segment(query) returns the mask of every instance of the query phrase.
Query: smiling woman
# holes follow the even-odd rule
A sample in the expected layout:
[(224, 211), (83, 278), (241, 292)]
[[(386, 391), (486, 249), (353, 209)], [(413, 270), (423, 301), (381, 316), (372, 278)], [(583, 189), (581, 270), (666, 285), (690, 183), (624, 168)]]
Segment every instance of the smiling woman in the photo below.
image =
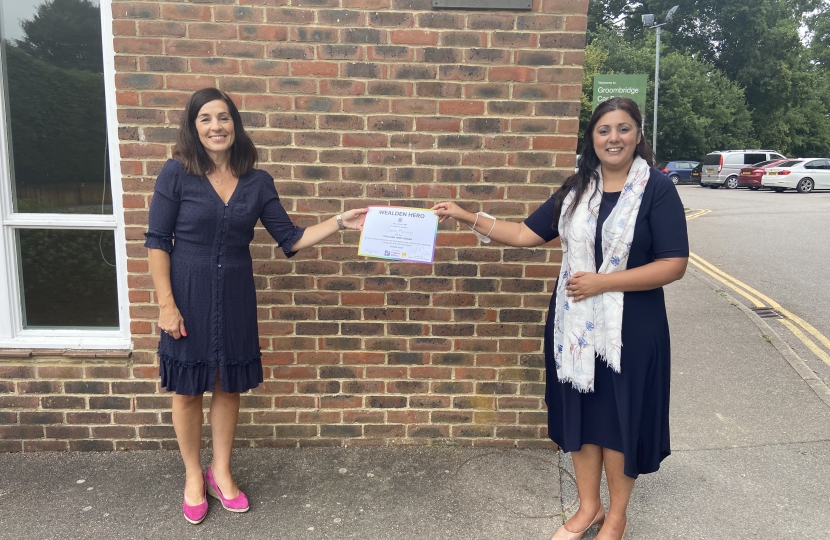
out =
[[(240, 402), (240, 394), (264, 382), (257, 322), (257, 302), (250, 246), (258, 220), (289, 257), (344, 228), (361, 229), (366, 209), (353, 209), (307, 228), (294, 226), (282, 206), (271, 175), (256, 168), (257, 150), (245, 130), (236, 105), (226, 93), (211, 87), (195, 92), (188, 101), (177, 136), (173, 158), (167, 162), (156, 181), (150, 208), (146, 245), (159, 309), (158, 327), (162, 332), (158, 350), (161, 387), (173, 392), (172, 419), (187, 474), (182, 512), (189, 523), (201, 523), (207, 512), (204, 490), (221, 500), (224, 508), (236, 512), (248, 511), (248, 501), (231, 476), (230, 461)], [(202, 394), (213, 391), (210, 409), (214, 453), (212, 464), (203, 476), (199, 457), (202, 417)]]
[[(522, 223), (500, 221), (486, 215), (469, 213), (450, 201), (434, 206), (442, 221), (450, 217), (505, 245), (527, 247), (540, 246), (558, 237), (562, 245), (562, 263), (545, 330), (546, 395), (549, 437), (565, 452), (572, 452), (580, 503), (579, 511), (553, 535), (553, 540), (577, 540), (588, 528), (603, 522), (601, 537), (615, 540), (624, 537), (628, 524), (625, 512), (637, 475), (656, 471), (670, 451), (668, 425), (670, 354), (668, 328), (662, 286), (683, 277), (689, 253), (683, 205), (671, 180), (649, 166), (654, 156), (642, 136), (642, 120), (637, 104), (628, 98), (612, 98), (598, 106), (587, 128), (579, 168), (560, 189)], [(603, 467), (607, 476), (611, 505), (607, 516), (599, 495)]]
[(242, 120), (237, 108), (228, 95), (215, 89), (209, 88), (196, 92), (191, 98), (180, 126), (174, 151), (174, 158), (180, 161), (188, 172), (197, 176), (213, 176), (223, 178), (230, 174), (237, 178), (252, 169), (257, 160), (257, 152), (253, 143), (242, 126)]

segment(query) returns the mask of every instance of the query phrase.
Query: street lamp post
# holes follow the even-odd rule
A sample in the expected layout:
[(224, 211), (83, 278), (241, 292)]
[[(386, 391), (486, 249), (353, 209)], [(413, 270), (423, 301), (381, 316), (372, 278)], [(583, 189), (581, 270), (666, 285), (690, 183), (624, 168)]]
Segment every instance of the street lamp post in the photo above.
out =
[(679, 6), (676, 5), (670, 9), (663, 23), (655, 24), (654, 14), (646, 14), (642, 15), (642, 21), (645, 28), (656, 28), (656, 56), (655, 67), (654, 90), (654, 108), (653, 131), (653, 139), (652, 150), (656, 156), (657, 150), (657, 137), (658, 115), (659, 80), (660, 60), (660, 49), (661, 27), (671, 21)]

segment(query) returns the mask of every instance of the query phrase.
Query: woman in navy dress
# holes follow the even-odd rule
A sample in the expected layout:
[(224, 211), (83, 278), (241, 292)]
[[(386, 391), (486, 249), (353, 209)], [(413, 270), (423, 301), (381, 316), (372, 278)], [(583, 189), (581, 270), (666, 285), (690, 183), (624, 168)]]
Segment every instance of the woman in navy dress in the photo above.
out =
[[(550, 305), (544, 344), (547, 374), (548, 435), (562, 450), (572, 454), (580, 503), (578, 511), (555, 533), (552, 540), (578, 540), (593, 525), (602, 524), (597, 540), (620, 540), (627, 529), (626, 509), (638, 474), (654, 472), (670, 453), (668, 417), (669, 412), (670, 356), (669, 331), (662, 287), (684, 276), (689, 250), (683, 206), (671, 179), (649, 166), (654, 157), (642, 134), (642, 116), (636, 104), (628, 98), (615, 98), (600, 104), (587, 126), (579, 168), (552, 197), (522, 223), (506, 222), (467, 212), (452, 203), (439, 203), (435, 208), (442, 220), (451, 217), (500, 243), (518, 247), (536, 247), (559, 237), (559, 229), (566, 231), (582, 226), (591, 233), (584, 236), (584, 246), (572, 246), (563, 233), (563, 253), (580, 250), (591, 255), (594, 270), (561, 274)], [(567, 358), (557, 341), (557, 304), (567, 312), (586, 300), (596, 306), (616, 294), (622, 301), (620, 328), (621, 346), (616, 368), (597, 352), (590, 377), (578, 385), (581, 367), (577, 365), (575, 374), (560, 376)], [(618, 257), (605, 255), (602, 234), (614, 227), (631, 231), (630, 239), (621, 243), (628, 260), (626, 269), (606, 270), (620, 264)], [(627, 201), (638, 204), (626, 217), (622, 194), (633, 188), (636, 168), (640, 167), (642, 192)], [(580, 204), (597, 209), (588, 221), (595, 230), (574, 221)], [(600, 498), (600, 485), (603, 466), (608, 480), (610, 503), (607, 515)], [(584, 343), (579, 337), (567, 351), (579, 349)], [(605, 223), (619, 205), (614, 222)]]
[[(209, 87), (193, 93), (184, 111), (173, 155), (157, 178), (150, 209), (146, 244), (160, 314), (158, 324), (162, 334), (158, 351), (162, 386), (173, 393), (172, 420), (186, 470), (183, 512), (190, 523), (201, 523), (207, 512), (206, 492), (219, 499), (224, 508), (237, 512), (248, 511), (248, 500), (232, 478), (230, 462), (240, 403), (240, 393), (256, 387), (263, 379), (257, 324), (256, 294), (249, 244), (253, 240), (255, 223), (259, 220), (288, 257), (344, 228), (362, 229), (366, 209), (350, 210), (308, 228), (295, 227), (282, 207), (271, 175), (255, 168), (258, 151), (244, 129), (239, 112), (228, 94)], [(199, 456), (202, 425), (202, 394), (212, 391), (209, 415), (213, 444), (213, 461), (203, 475)]]

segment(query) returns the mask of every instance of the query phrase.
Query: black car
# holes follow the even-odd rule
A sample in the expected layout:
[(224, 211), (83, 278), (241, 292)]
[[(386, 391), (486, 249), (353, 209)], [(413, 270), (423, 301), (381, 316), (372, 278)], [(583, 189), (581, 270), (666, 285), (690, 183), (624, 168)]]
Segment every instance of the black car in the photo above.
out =
[[(695, 167), (699, 167), (700, 163), (696, 161), (684, 160), (660, 162), (656, 168), (668, 176), (674, 184), (695, 182), (691, 175), (691, 174)], [(699, 177), (696, 181), (699, 182)]]
[(691, 182), (699, 184), (701, 180), (702, 166), (704, 164), (700, 163), (694, 167), (691, 173), (690, 178)]

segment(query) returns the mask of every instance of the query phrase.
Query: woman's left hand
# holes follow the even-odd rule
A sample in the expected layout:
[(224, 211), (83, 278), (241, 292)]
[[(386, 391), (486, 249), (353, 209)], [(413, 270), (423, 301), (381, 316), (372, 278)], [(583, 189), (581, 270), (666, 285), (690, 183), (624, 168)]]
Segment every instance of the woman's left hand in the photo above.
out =
[(572, 298), (574, 302), (578, 302), (605, 292), (603, 285), (605, 276), (597, 273), (577, 272), (568, 280), (566, 287), (566, 296)]
[(362, 230), (365, 220), (366, 213), (368, 212), (368, 208), (364, 208), (360, 209), (354, 209), (343, 212), (342, 217), (343, 224), (347, 229), (353, 229)]

